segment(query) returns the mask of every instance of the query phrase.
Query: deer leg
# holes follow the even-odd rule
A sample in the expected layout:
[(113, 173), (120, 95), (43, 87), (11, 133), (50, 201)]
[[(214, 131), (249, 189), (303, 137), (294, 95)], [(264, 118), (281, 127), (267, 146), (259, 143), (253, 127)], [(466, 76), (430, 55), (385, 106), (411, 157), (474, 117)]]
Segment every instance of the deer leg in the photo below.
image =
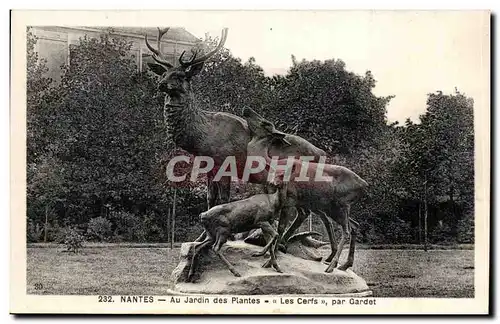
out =
[(207, 173), (207, 207), (208, 205), (207, 211), (211, 208), (216, 205), (216, 203), (218, 196), (219, 191), (218, 188), (217, 182), (213, 182), (214, 175), (212, 172), (208, 172), (210, 173)]
[(223, 228), (219, 228), (216, 232), (216, 237), (215, 242), (212, 247), (213, 250), (216, 251), (220, 250), (223, 244), (227, 242), (227, 240), (230, 235), (229, 231), (227, 229)]
[[(265, 255), (266, 252), (270, 250), (271, 247), (275, 248), (274, 243), (275, 239), (272, 233), (269, 233), (269, 231), (265, 232), (263, 228), (262, 230), (264, 237), (270, 237), (270, 239), (269, 241), (264, 247), (261, 251), (253, 253), (252, 256), (255, 257), (259, 257)], [(278, 233), (275, 230), (276, 234)], [(262, 226), (261, 227), (262, 229)], [(274, 228), (273, 229), (274, 231)]]
[[(291, 217), (297, 213), (297, 208), (293, 207), (286, 207), (282, 208), (279, 212), (279, 217), (277, 229), (278, 237), (275, 245), (273, 245), (274, 253), (280, 250), (286, 253), (286, 241), (281, 239), (282, 235), (285, 231), (286, 228), (289, 223), (289, 220), (293, 218)], [(265, 247), (269, 247), (268, 245), (273, 244), (271, 239)], [(264, 255), (267, 250), (264, 249), (260, 255)], [(271, 265), (266, 263), (268, 265), (265, 267), (269, 267)], [(267, 236), (271, 238), (273, 237)]]
[(350, 218), (349, 217), (350, 231), (351, 235), (350, 242), (348, 257), (347, 262), (337, 268), (344, 271), (353, 266), (355, 249), (355, 245), (356, 241), (357, 231), (359, 227), (359, 223), (358, 223)]
[(200, 242), (195, 245), (193, 253), (189, 272), (188, 276), (188, 280), (190, 280), (194, 273), (195, 268), (195, 264), (196, 258), (200, 251), (210, 244), (212, 244), (214, 240), (213, 239), (210, 234), (206, 231), (205, 231), (207, 234), (204, 241)]
[[(273, 228), (269, 222), (263, 222), (259, 224), (263, 232), (264, 233), (268, 233), (271, 238), (272, 238), (268, 244), (265, 246), (269, 245), (270, 254), (269, 265), (274, 267), (276, 271), (281, 273), (282, 271), (277, 263), (275, 251), (277, 247), (278, 239), (279, 236), (277, 231)], [(266, 262), (263, 266), (263, 267), (267, 267), (268, 266), (268, 262)]]
[(229, 177), (222, 177), (218, 185), (219, 192), (218, 193), (220, 203), (226, 203), (230, 202), (230, 198), (231, 180)]
[[(291, 237), (304, 221), (307, 217), (308, 215), (301, 211), (299, 211), (294, 207), (288, 207), (286, 212), (290, 214), (287, 215), (287, 217), (294, 214), (291, 213), (296, 213), (296, 216), (294, 220), (291, 225), (287, 228), (281, 237), (281, 241), (283, 242), (287, 242), (290, 237)], [(280, 221), (281, 223), (281, 219), (280, 217)]]
[[(208, 172), (207, 175), (207, 210), (211, 209), (212, 207), (216, 205), (216, 201), (218, 196), (218, 192), (217, 183), (213, 181), (214, 175), (212, 172)], [(206, 230), (204, 230), (201, 234), (195, 241), (196, 242), (203, 242), (207, 235)]]
[(202, 233), (194, 242), (203, 242), (205, 239), (207, 235), (207, 233), (205, 229)]
[(325, 271), (329, 273), (333, 271), (333, 269), (337, 266), (339, 258), (346, 240), (347, 235), (348, 237), (348, 231), (343, 228), (342, 234), (337, 248), (337, 252), (336, 252), (334, 257), (329, 265)]
[(276, 252), (278, 244), (278, 236), (276, 231), (276, 235), (274, 239), (274, 245), (271, 249), (270, 252), (271, 256), (270, 260), (273, 266), (277, 272), (281, 273), (283, 272), (279, 266), (278, 262), (277, 264)]
[[(303, 213), (298, 212), (297, 208), (294, 206), (288, 206), (281, 209), (278, 225), (278, 238), (276, 239), (276, 243), (272, 248), (275, 255), (282, 242), (285, 248), (286, 246), (286, 241), (290, 238), (297, 228), (301, 225), (305, 218), (305, 217), (300, 218)], [(267, 268), (272, 265), (272, 260), (270, 259), (261, 267)], [(286, 227), (288, 224), (290, 219), (292, 219), (295, 215), (294, 221), (288, 228)], [(293, 201), (288, 200), (288, 204), (294, 204)]]
[[(231, 202), (230, 201), (231, 180), (231, 178), (229, 177), (222, 177), (220, 181), (218, 183), (218, 195), (219, 199), (217, 203), (218, 204), (222, 204)], [(230, 234), (229, 239), (233, 241), (235, 240), (235, 238), (234, 234)]]
[[(286, 242), (285, 242), (280, 239), (282, 234), (284, 233), (287, 226), (289, 222), (289, 216), (291, 213), (291, 211), (287, 211), (287, 207), (280, 209), (277, 227), (278, 237), (278, 244), (277, 242), (276, 248), (280, 247), (279, 248), (286, 252)], [(267, 188), (266, 186), (266, 191), (268, 191)]]
[(207, 188), (207, 210), (208, 210), (215, 206), (216, 204), (218, 193), (217, 184), (213, 182), (209, 184)]
[(334, 232), (333, 225), (331, 221), (323, 211), (320, 211), (319, 215), (325, 227), (330, 241), (331, 251), (330, 255), (325, 259), (325, 262), (331, 262), (333, 258), (337, 251), (337, 249), (335, 243)]
[(213, 250), (218, 256), (226, 265), (232, 274), (237, 277), (241, 277), (240, 273), (235, 269), (235, 268), (227, 259), (222, 253), (220, 249), (221, 249), (222, 245), (226, 242), (229, 236), (229, 231), (223, 230), (221, 230), (217, 232), (217, 237), (216, 242), (213, 247)]
[(278, 222), (278, 232), (281, 236), (285, 231), (289, 222), (289, 215), (293, 212), (290, 210), (288, 210), (292, 207), (283, 207), (280, 212)]
[(269, 251), (271, 247), (271, 244), (274, 248), (273, 242), (274, 244), (274, 240), (270, 240), (262, 250), (258, 252), (253, 253), (252, 256), (255, 257), (259, 257), (265, 255), (267, 251)]
[(347, 239), (349, 239), (350, 235), (348, 215), (349, 215), (349, 208), (347, 207), (341, 209), (340, 215), (338, 215), (338, 221), (340, 224), (342, 228), (342, 233), (341, 238), (337, 247), (337, 250), (334, 257), (332, 261), (325, 271), (326, 272), (332, 272), (334, 268), (338, 265), (338, 262), (343, 249), (343, 247)]
[(262, 268), (267, 268), (271, 267), (272, 263), (271, 258), (269, 258), (262, 266)]
[(215, 251), (215, 252), (219, 257), (226, 265), (232, 274), (237, 277), (241, 277), (241, 275), (235, 268), (226, 258), (222, 253), (221, 251)]

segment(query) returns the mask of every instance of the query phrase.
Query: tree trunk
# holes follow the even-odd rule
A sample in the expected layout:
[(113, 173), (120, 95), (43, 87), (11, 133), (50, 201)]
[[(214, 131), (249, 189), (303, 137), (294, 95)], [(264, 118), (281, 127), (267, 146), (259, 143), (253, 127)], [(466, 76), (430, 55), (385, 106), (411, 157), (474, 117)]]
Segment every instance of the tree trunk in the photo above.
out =
[(171, 230), (171, 249), (173, 249), (173, 245), (175, 240), (175, 224), (176, 206), (176, 195), (177, 189), (174, 189), (174, 196), (172, 212), (171, 218), (172, 216), (171, 225), (172, 223)]
[(425, 174), (424, 181), (424, 251), (427, 251), (428, 249), (428, 221), (428, 211), (427, 192), (427, 177)]
[(451, 215), (452, 213), (451, 222), (451, 233), (455, 239), (457, 235), (458, 231), (458, 224), (459, 218), (456, 212), (454, 198), (454, 187), (452, 183), (450, 186), (449, 192), (451, 208)]
[(422, 244), (422, 218), (421, 203), (419, 200), (418, 207), (418, 244)]
[(454, 195), (454, 179), (452, 171), (453, 171), (453, 163), (451, 158), (449, 162), (448, 175), (449, 176), (448, 180), (450, 184), (449, 189), (449, 200), (451, 204), (451, 234), (452, 234), (454, 238), (456, 238), (457, 232), (458, 219), (455, 208)]
[(309, 214), (309, 230), (311, 233), (312, 229), (312, 215), (314, 214), (310, 213)]
[(44, 243), (48, 242), (47, 241), (48, 222), (49, 205), (47, 204), (46, 203), (45, 210), (45, 218), (44, 235)]
[(167, 224), (166, 228), (167, 234), (167, 242), (170, 242), (171, 236), (171, 228), (170, 224), (171, 222), (171, 209), (169, 208), (167, 208)]

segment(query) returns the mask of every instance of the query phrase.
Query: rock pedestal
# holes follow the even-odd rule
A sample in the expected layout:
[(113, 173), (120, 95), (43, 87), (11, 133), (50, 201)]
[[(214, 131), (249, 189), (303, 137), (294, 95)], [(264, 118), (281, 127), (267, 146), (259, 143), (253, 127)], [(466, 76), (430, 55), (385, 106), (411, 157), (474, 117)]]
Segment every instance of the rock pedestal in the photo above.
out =
[(193, 282), (188, 282), (188, 275), (191, 262), (194, 243), (184, 243), (181, 248), (180, 255), (180, 262), (171, 275), (171, 294), (213, 294), (236, 295), (290, 295), (294, 294), (354, 296), (358, 297), (371, 295), (372, 293), (364, 280), (350, 270), (342, 271), (336, 269), (331, 273), (324, 272), (327, 266), (321, 262), (308, 260), (288, 254), (278, 252), (277, 260), (284, 273), (278, 273), (272, 268), (261, 268), (269, 256), (255, 257), (251, 255), (262, 248), (239, 241), (229, 241), (222, 247), (222, 252), (242, 276), (236, 278), (214, 252), (208, 249), (198, 257), (196, 271)]

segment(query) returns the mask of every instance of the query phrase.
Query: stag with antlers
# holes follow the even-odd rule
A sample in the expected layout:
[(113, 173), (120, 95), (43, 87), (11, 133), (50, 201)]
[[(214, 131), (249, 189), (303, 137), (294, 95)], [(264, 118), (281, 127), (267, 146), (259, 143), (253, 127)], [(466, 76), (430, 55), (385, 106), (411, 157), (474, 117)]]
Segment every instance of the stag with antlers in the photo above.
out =
[[(195, 51), (190, 58), (186, 58), (185, 51), (179, 58), (177, 66), (167, 61), (161, 51), (161, 40), (170, 28), (158, 29), (157, 50), (149, 42), (147, 36), (145, 38), (147, 47), (152, 51), (155, 63), (148, 63), (150, 69), (159, 76), (158, 89), (166, 93), (164, 109), (165, 121), (169, 132), (177, 146), (194, 155), (213, 157), (215, 164), (213, 170), (217, 170), (228, 156), (234, 156), (237, 162), (238, 176), (242, 176), (247, 154), (247, 145), (252, 136), (246, 121), (242, 118), (229, 113), (208, 111), (200, 109), (194, 101), (194, 95), (191, 85), (192, 78), (202, 70), (205, 62), (224, 46), (228, 32), (227, 28), (223, 30), (219, 43), (214, 49), (203, 55)], [(284, 140), (271, 143), (270, 152), (274, 155), (285, 158), (289, 156), (313, 156), (315, 161), (326, 153), (301, 137), (285, 133)], [(207, 201), (209, 209), (218, 203), (229, 201), (230, 185), (230, 178), (224, 176), (218, 181), (214, 181), (215, 172), (209, 172), (207, 176)], [(198, 241), (204, 239), (204, 235), (198, 237)], [(250, 182), (259, 182), (251, 178)], [(264, 118), (261, 122), (268, 122)], [(283, 227), (278, 231), (282, 233)], [(294, 214), (292, 211), (286, 214)]]

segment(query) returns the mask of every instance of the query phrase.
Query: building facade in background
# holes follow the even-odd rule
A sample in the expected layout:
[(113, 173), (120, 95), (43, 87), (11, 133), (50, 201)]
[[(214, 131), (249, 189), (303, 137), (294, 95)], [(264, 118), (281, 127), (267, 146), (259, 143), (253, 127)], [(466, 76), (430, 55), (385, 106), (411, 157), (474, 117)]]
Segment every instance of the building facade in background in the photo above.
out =
[[(36, 46), (36, 50), (41, 58), (47, 60), (47, 66), (49, 69), (48, 76), (56, 80), (60, 79), (62, 66), (69, 63), (71, 49), (72, 45), (78, 44), (80, 38), (86, 36), (90, 38), (99, 38), (101, 34), (108, 33), (121, 37), (132, 43), (132, 54), (136, 61), (138, 67), (141, 71), (145, 69), (148, 62), (154, 62), (152, 58), (152, 54), (146, 46), (144, 39), (146, 33), (151, 44), (156, 47), (158, 31), (157, 28), (127, 27), (73, 27), (51, 26), (33, 26), (31, 30), (38, 39)], [(163, 36), (161, 45), (162, 47), (162, 52), (168, 60), (174, 62), (184, 50), (189, 50), (200, 40), (183, 28), (174, 28), (169, 29), (167, 34)]]

